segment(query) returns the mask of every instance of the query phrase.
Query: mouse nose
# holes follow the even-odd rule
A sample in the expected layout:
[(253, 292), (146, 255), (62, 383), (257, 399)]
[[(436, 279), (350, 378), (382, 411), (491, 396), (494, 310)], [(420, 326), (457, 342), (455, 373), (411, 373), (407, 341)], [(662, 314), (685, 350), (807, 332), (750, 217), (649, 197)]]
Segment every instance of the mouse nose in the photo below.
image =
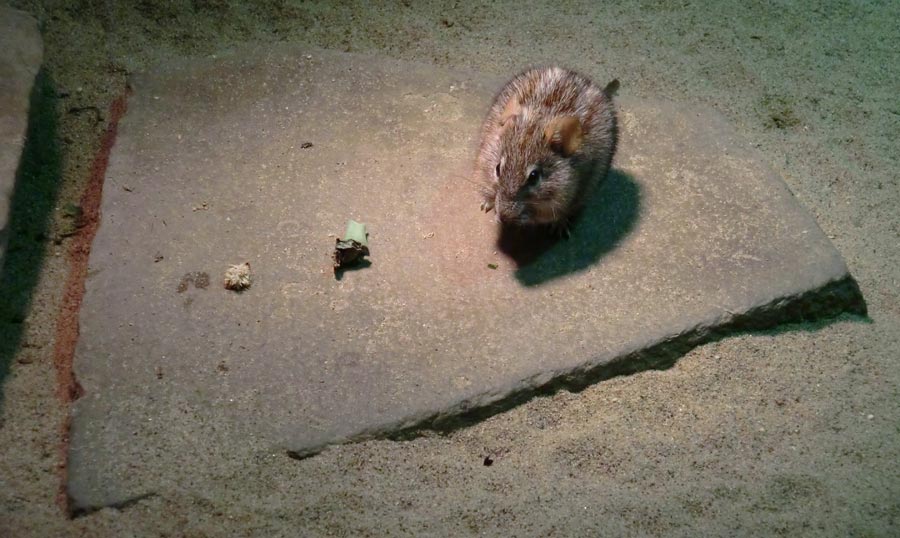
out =
[(522, 209), (518, 204), (512, 203), (507, 203), (498, 207), (496, 213), (497, 221), (501, 223), (523, 223), (527, 221), (527, 217)]
[(513, 209), (509, 203), (505, 203), (496, 207), (496, 218), (497, 222), (504, 223), (509, 223), (515, 221), (515, 213)]

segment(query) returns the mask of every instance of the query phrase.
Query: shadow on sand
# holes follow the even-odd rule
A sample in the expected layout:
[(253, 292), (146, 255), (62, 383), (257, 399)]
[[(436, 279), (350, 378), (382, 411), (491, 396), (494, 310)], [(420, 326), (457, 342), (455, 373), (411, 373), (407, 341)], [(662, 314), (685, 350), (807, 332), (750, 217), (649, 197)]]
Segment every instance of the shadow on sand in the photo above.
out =
[[(30, 97), (27, 133), (22, 155), (17, 171), (8, 224), (9, 240), (7, 250), (0, 269), (0, 356), (0, 388), (9, 373), (13, 358), (23, 344), (26, 319), (45, 259), (50, 224), (61, 184), (61, 158), (59, 146), (55, 88), (48, 74), (42, 70), (37, 75)], [(4, 404), (0, 398), (0, 408)]]

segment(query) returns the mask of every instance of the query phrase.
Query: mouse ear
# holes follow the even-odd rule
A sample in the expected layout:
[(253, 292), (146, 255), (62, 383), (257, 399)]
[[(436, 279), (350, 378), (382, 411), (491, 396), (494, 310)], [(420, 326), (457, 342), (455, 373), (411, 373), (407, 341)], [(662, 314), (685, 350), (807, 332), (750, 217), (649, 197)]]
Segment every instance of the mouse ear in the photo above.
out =
[(553, 119), (547, 126), (544, 131), (544, 139), (550, 146), (552, 150), (567, 158), (575, 153), (581, 146), (583, 139), (583, 132), (581, 123), (577, 117), (573, 116), (561, 116)]
[(516, 97), (512, 96), (507, 103), (502, 112), (499, 121), (500, 126), (505, 126), (510, 119), (513, 118), (521, 113), (521, 105)]

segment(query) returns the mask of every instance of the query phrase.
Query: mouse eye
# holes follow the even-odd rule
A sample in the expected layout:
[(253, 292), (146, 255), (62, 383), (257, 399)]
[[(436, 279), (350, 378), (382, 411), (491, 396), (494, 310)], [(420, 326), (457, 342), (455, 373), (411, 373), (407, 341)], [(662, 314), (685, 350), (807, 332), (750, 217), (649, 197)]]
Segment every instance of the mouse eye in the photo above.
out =
[(500, 162), (498, 162), (495, 169), (495, 173), (497, 178), (501, 177), (500, 176)]
[(533, 168), (529, 173), (527, 179), (527, 183), (529, 186), (533, 186), (537, 184), (541, 176), (541, 172), (539, 168)]

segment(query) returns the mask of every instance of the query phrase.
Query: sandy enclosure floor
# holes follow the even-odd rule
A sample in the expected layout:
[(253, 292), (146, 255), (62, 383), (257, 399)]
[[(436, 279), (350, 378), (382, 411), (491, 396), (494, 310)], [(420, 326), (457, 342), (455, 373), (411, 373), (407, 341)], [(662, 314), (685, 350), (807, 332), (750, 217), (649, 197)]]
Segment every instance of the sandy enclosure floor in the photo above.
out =
[[(465, 536), (687, 535), (891, 536), (900, 528), (900, 295), (900, 187), (898, 177), (900, 6), (897, 2), (831, 3), (817, 7), (720, 3), (714, 11), (700, 3), (634, 3), (597, 7), (594, 2), (525, 6), (511, 2), (482, 7), (415, 2), (384, 5), (230, 1), (106, 2), (11, 2), (37, 17), (44, 31), (46, 75), (55, 96), (61, 184), (48, 230), (32, 229), (20, 246), (41, 263), (27, 311), (0, 310), (0, 338), (21, 335), (17, 352), (5, 359), (0, 415), (0, 536)], [(301, 462), (259, 446), (217, 446), (197, 439), (195, 462), (206, 471), (202, 495), (171, 492), (68, 520), (59, 504), (62, 427), (67, 412), (57, 395), (57, 374), (53, 363), (56, 323), (66, 276), (72, 214), (65, 206), (79, 202), (106, 125), (110, 103), (123, 92), (127, 73), (176, 57), (210, 55), (242, 43), (287, 41), (509, 74), (530, 63), (556, 62), (579, 69), (601, 80), (618, 76), (627, 95), (709, 105), (724, 113), (748, 141), (760, 148), (845, 257), (868, 302), (870, 319), (847, 318), (731, 338), (693, 350), (672, 368), (608, 380), (577, 394), (565, 393), (538, 399), (454, 434), (337, 447)]]

